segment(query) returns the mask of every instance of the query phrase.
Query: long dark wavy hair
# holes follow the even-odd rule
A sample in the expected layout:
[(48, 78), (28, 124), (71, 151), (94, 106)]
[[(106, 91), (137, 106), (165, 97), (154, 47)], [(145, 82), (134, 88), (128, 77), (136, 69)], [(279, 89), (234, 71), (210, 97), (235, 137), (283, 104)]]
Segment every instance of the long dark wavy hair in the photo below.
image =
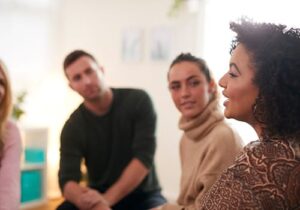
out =
[(263, 137), (268, 138), (300, 138), (300, 28), (287, 28), (285, 25), (265, 23), (255, 23), (244, 18), (237, 22), (230, 22), (230, 29), (238, 34), (232, 42), (231, 52), (240, 43), (244, 45), (250, 55), (251, 61), (255, 70), (255, 75), (253, 81), (255, 85), (259, 88), (259, 95), (253, 108), (253, 112), (255, 119), (263, 125)]

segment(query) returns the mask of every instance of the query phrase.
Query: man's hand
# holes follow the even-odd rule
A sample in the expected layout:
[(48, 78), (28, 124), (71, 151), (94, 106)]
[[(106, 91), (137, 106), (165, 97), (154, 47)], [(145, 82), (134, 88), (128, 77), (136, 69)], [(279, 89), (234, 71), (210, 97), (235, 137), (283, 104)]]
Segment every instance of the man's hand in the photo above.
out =
[[(99, 192), (93, 189), (89, 188), (85, 188), (83, 191), (83, 192), (79, 199), (80, 207), (84, 209), (90, 209), (94, 210), (95, 207), (95, 210), (103, 210), (110, 209), (108, 204), (107, 202)], [(105, 207), (107, 208), (104, 208)]]
[(73, 181), (69, 181), (66, 185), (65, 183), (64, 192), (64, 196), (68, 201), (72, 203), (78, 208), (81, 210), (110, 210), (108, 201), (104, 198), (102, 194), (92, 188), (80, 186), (79, 184)]
[(156, 207), (154, 208), (149, 209), (151, 210), (162, 210), (162, 206), (164, 205)]
[(95, 205), (91, 210), (113, 210), (111, 208), (103, 203), (99, 203)]
[(139, 159), (135, 158), (133, 158), (126, 167), (119, 178), (103, 195), (110, 205), (111, 206), (115, 205), (117, 203), (134, 190), (143, 180), (150, 170), (145, 167), (145, 166)]

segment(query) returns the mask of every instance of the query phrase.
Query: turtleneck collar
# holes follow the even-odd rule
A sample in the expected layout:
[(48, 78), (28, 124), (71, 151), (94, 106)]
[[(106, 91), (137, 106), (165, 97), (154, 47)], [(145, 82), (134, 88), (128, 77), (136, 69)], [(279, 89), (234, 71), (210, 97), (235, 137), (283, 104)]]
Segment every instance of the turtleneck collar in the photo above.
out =
[(196, 141), (207, 134), (216, 122), (220, 121), (224, 119), (224, 117), (219, 107), (217, 98), (214, 98), (201, 113), (195, 117), (191, 119), (187, 119), (182, 116), (181, 117), (179, 121), (179, 128), (185, 132), (185, 134), (188, 138)]

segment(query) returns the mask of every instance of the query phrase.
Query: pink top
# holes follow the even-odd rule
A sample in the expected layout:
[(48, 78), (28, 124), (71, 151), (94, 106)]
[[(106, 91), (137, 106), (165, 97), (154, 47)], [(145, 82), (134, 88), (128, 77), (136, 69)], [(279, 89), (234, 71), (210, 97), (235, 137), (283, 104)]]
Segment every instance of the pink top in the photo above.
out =
[(19, 209), (20, 197), (20, 167), (21, 145), (21, 139), (19, 130), (13, 122), (9, 121), (7, 124), (6, 131), (4, 138), (4, 149), (2, 155), (0, 159), (0, 210), (15, 210)]

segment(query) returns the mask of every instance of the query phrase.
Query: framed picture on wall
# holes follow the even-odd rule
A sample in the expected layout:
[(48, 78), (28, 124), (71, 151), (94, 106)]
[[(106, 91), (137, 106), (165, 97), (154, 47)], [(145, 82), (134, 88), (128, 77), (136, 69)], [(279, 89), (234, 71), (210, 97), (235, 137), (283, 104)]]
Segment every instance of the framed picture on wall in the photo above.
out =
[(141, 61), (143, 57), (144, 37), (144, 33), (142, 29), (126, 29), (122, 31), (122, 57), (123, 61)]
[(158, 28), (153, 28), (150, 34), (150, 56), (151, 60), (156, 61), (165, 61), (169, 59), (171, 51), (171, 41), (172, 39), (171, 32), (170, 28), (166, 27), (156, 27)]

